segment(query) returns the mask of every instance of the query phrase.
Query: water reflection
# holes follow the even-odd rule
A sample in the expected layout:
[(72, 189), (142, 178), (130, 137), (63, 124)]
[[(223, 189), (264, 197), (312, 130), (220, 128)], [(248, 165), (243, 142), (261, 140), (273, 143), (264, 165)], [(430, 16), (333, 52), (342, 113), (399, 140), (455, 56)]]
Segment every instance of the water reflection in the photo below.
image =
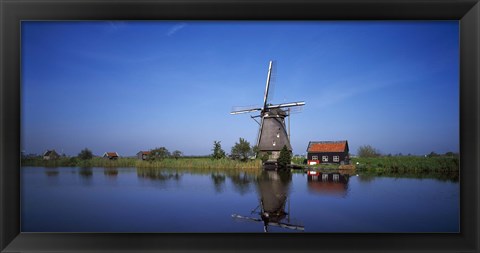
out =
[(116, 177), (118, 174), (118, 169), (116, 168), (104, 168), (104, 175), (108, 177)]
[(307, 182), (309, 191), (317, 194), (342, 196), (343, 197), (347, 196), (348, 191), (349, 173), (342, 173), (341, 171), (331, 172), (309, 171), (307, 177)]
[(287, 213), (286, 207), (290, 190), (292, 178), (292, 174), (289, 172), (263, 171), (261, 175), (257, 178), (256, 183), (259, 195), (259, 205), (251, 211), (250, 216), (244, 216), (236, 214), (232, 215), (233, 218), (263, 223), (264, 232), (269, 232), (269, 226), (274, 226), (288, 229), (304, 231), (304, 227), (300, 225), (290, 223), (290, 209)]
[(87, 179), (92, 177), (93, 176), (93, 172), (92, 168), (80, 168), (79, 171), (79, 175), (82, 177)]
[(224, 174), (216, 173), (212, 173), (211, 176), (214, 186), (215, 192), (220, 193), (224, 191), (225, 187), (226, 176)]
[(54, 168), (46, 168), (45, 171), (46, 176), (51, 177), (60, 175), (59, 174), (59, 173), (58, 169)]
[(159, 181), (173, 180), (178, 181), (180, 180), (182, 175), (175, 171), (176, 172), (171, 172), (159, 170), (143, 169), (137, 169), (137, 176), (140, 178), (150, 179), (154, 180)]
[(246, 173), (237, 173), (239, 174), (234, 174), (229, 176), (230, 179), (233, 185), (234, 189), (242, 195), (246, 194), (246, 193), (250, 192), (250, 188), (255, 179), (255, 177)]
[[(273, 171), (261, 171), (247, 172), (236, 170), (197, 170), (186, 168), (143, 169), (139, 168), (89, 168), (67, 167), (52, 168), (36, 167), (22, 167), (22, 231), (66, 232), (74, 230), (80, 232), (251, 232), (255, 231), (280, 232), (316, 232), (458, 232), (459, 202), (459, 190), (458, 175), (444, 173), (442, 177), (431, 174), (384, 173), (380, 175), (357, 170), (353, 172), (356, 176), (340, 171), (321, 171), (314, 177), (299, 173), (281, 173)], [(192, 214), (191, 206), (200, 206), (197, 211)], [(112, 190), (120, 194), (112, 197)]]

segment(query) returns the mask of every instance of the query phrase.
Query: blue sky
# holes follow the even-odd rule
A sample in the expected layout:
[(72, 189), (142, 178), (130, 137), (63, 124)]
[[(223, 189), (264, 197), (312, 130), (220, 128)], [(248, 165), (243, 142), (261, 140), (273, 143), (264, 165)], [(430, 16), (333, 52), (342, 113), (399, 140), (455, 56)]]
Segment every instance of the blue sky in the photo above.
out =
[(214, 140), (219, 140), (227, 154), (240, 136), (255, 144), (259, 126), (247, 115), (229, 115), (236, 106), (262, 105), (269, 60), (275, 60), (277, 65), (271, 103), (306, 101), (303, 110), (291, 116), (291, 141), (294, 154), (304, 154), (309, 141), (326, 140), (349, 140), (351, 153), (355, 153), (360, 145), (372, 145), (383, 153), (423, 154), (433, 152), (459, 151), (459, 42), (457, 21), (375, 21), (259, 22), (247, 21), (215, 22), (211, 21), (87, 22), (22, 22), (22, 149), (27, 153), (41, 153), (50, 148), (73, 156), (86, 146), (99, 155), (106, 151), (115, 151), (124, 156), (133, 155), (138, 151), (163, 146), (171, 151), (179, 150), (188, 155), (206, 155), (211, 153)]

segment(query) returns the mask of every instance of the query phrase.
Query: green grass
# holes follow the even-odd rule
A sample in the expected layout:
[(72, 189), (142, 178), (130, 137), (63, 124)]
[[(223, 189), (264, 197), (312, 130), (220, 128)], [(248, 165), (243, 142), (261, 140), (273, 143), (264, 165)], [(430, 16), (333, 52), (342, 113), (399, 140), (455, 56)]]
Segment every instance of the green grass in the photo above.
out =
[(261, 174), (262, 170), (261, 168), (251, 168), (247, 169), (237, 168), (192, 168), (194, 167), (186, 168), (188, 167), (170, 168), (167, 167), (163, 168), (156, 168), (152, 167), (148, 168), (143, 167), (137, 167), (137, 173), (144, 176), (154, 178), (160, 177), (166, 175), (173, 175), (187, 173), (193, 174), (216, 175), (236, 176), (241, 175), (257, 176)]
[(61, 158), (50, 161), (45, 161), (40, 158), (22, 160), (22, 166), (60, 167), (126, 167), (149, 168), (174, 168), (197, 169), (231, 169), (254, 170), (262, 169), (261, 160), (250, 160), (246, 162), (243, 162), (235, 160), (225, 159), (213, 160), (207, 157), (185, 158), (176, 159), (172, 158), (168, 158), (161, 161), (145, 161), (134, 158), (120, 158), (116, 160), (110, 160), (96, 157), (90, 160), (80, 160), (76, 158)]
[[(454, 180), (458, 180), (459, 170), (459, 158), (455, 156), (422, 157), (413, 156), (380, 156), (382, 157), (368, 158), (355, 158), (351, 159), (350, 164), (354, 165), (356, 170), (360, 173), (368, 173), (374, 175), (380, 176), (423, 177), (436, 178)], [(335, 164), (319, 164), (317, 165), (309, 165), (307, 168), (332, 170), (339, 169), (339, 165)], [(304, 161), (299, 159), (294, 161), (295, 163), (300, 164)]]
[(458, 157), (424, 157), (408, 156), (388, 157), (365, 158), (353, 158), (350, 163), (355, 165), (357, 170), (363, 171), (380, 172), (411, 173), (424, 172), (444, 172), (459, 171), (459, 161)]

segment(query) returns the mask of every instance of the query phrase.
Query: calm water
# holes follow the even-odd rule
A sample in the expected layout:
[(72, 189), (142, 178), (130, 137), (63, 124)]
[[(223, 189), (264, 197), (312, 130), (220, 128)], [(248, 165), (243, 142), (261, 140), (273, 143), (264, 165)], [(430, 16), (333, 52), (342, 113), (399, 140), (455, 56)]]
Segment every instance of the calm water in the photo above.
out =
[(220, 173), (216, 172), (197, 174), (173, 170), (155, 171), (130, 168), (107, 169), (56, 168), (22, 167), (22, 231), (27, 232), (261, 232), (265, 230), (273, 232), (459, 232), (459, 182), (447, 180), (385, 177), (376, 177), (353, 174), (326, 173), (313, 178), (301, 173), (287, 173), (265, 172), (259, 175), (240, 173)]

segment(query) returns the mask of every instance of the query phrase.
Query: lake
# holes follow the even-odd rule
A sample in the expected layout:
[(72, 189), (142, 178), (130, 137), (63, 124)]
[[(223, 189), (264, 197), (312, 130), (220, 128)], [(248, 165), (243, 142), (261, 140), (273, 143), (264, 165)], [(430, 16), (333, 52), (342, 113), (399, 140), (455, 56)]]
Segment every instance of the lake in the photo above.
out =
[(375, 176), (352, 172), (326, 172), (311, 176), (304, 173), (278, 173), (273, 171), (257, 173), (206, 171), (196, 173), (188, 170), (119, 168), (84, 168), (62, 167), (57, 168), (21, 167), (21, 232), (265, 232), (459, 232), (459, 180), (409, 177)]

